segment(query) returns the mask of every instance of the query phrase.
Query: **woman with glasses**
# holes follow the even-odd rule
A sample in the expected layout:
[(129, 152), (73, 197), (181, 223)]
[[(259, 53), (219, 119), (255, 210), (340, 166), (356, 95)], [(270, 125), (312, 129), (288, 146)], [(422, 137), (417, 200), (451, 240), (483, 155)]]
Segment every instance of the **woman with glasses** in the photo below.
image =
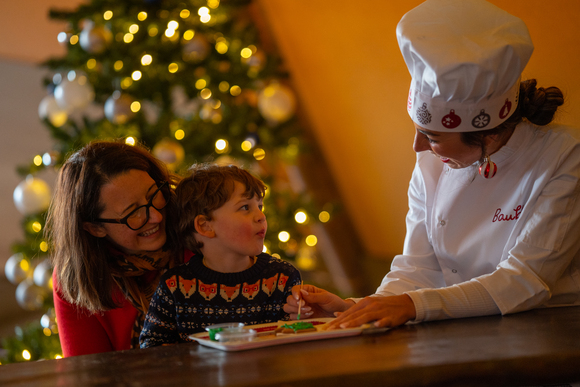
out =
[(61, 168), (56, 184), (55, 194), (47, 217), (47, 236), (52, 247), (54, 302), (64, 357), (139, 347), (138, 339), (151, 297), (157, 286), (161, 274), (168, 268), (182, 262), (182, 256), (177, 252), (175, 232), (173, 228), (175, 207), (171, 186), (175, 186), (179, 178), (169, 173), (163, 163), (156, 159), (144, 148), (117, 142), (93, 142), (73, 154)]

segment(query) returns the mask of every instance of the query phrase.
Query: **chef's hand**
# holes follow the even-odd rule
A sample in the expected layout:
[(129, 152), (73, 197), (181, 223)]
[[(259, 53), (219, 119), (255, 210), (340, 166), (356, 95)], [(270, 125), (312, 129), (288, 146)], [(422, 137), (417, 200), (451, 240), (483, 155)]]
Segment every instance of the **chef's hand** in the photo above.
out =
[(358, 327), (363, 324), (373, 322), (374, 327), (395, 327), (403, 324), (410, 320), (415, 319), (416, 315), (415, 307), (411, 298), (407, 294), (402, 295), (366, 297), (344, 312), (337, 314), (337, 318), (329, 323), (328, 329), (332, 329)]
[(338, 296), (323, 289), (318, 288), (312, 285), (303, 285), (301, 290), (299, 285), (292, 287), (292, 295), (288, 296), (287, 301), (283, 308), (285, 312), (290, 314), (292, 321), (297, 319), (298, 308), (299, 302), (302, 303), (301, 311), (301, 319), (308, 318), (312, 318), (335, 317), (335, 312), (342, 312), (354, 305), (353, 301), (344, 300)]

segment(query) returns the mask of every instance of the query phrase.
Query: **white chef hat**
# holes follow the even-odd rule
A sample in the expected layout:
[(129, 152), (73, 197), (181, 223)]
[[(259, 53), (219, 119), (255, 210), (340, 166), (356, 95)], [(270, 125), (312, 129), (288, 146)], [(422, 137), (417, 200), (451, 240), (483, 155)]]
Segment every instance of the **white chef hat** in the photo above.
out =
[(416, 124), (429, 130), (445, 132), (466, 132), (493, 129), (511, 116), (517, 106), (519, 91), (520, 76), (533, 51), (533, 45), (527, 28), (522, 20), (483, 0), (427, 0), (404, 15), (397, 27), (397, 38), (403, 56), (412, 78), (407, 107), (410, 116)]

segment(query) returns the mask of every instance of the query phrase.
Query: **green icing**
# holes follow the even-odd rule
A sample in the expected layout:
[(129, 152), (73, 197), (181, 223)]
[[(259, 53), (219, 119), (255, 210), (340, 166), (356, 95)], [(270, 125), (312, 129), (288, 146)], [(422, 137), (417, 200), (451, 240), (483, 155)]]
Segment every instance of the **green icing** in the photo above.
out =
[(289, 324), (285, 324), (281, 326), (284, 328), (292, 329), (295, 332), (299, 330), (309, 329), (310, 328), (314, 328), (314, 326), (312, 323), (302, 322), (296, 322), (298, 323)]

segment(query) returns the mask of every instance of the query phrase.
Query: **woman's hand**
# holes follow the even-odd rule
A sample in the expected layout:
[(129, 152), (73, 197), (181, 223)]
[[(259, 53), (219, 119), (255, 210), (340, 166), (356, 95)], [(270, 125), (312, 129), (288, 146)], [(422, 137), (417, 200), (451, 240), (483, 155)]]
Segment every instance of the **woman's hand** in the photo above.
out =
[(303, 306), (300, 308), (301, 318), (312, 318), (335, 317), (335, 312), (343, 312), (355, 304), (351, 301), (346, 301), (334, 294), (311, 285), (304, 285), (301, 290), (299, 285), (292, 287), (292, 295), (288, 296), (287, 301), (283, 308), (285, 312), (290, 314), (292, 321), (297, 319), (299, 301)]
[(363, 324), (373, 322), (375, 327), (394, 327), (405, 323), (410, 320), (415, 319), (416, 315), (414, 303), (408, 295), (404, 294), (403, 295), (366, 297), (344, 312), (338, 314), (338, 317), (329, 324), (328, 329), (348, 328), (361, 326)]

